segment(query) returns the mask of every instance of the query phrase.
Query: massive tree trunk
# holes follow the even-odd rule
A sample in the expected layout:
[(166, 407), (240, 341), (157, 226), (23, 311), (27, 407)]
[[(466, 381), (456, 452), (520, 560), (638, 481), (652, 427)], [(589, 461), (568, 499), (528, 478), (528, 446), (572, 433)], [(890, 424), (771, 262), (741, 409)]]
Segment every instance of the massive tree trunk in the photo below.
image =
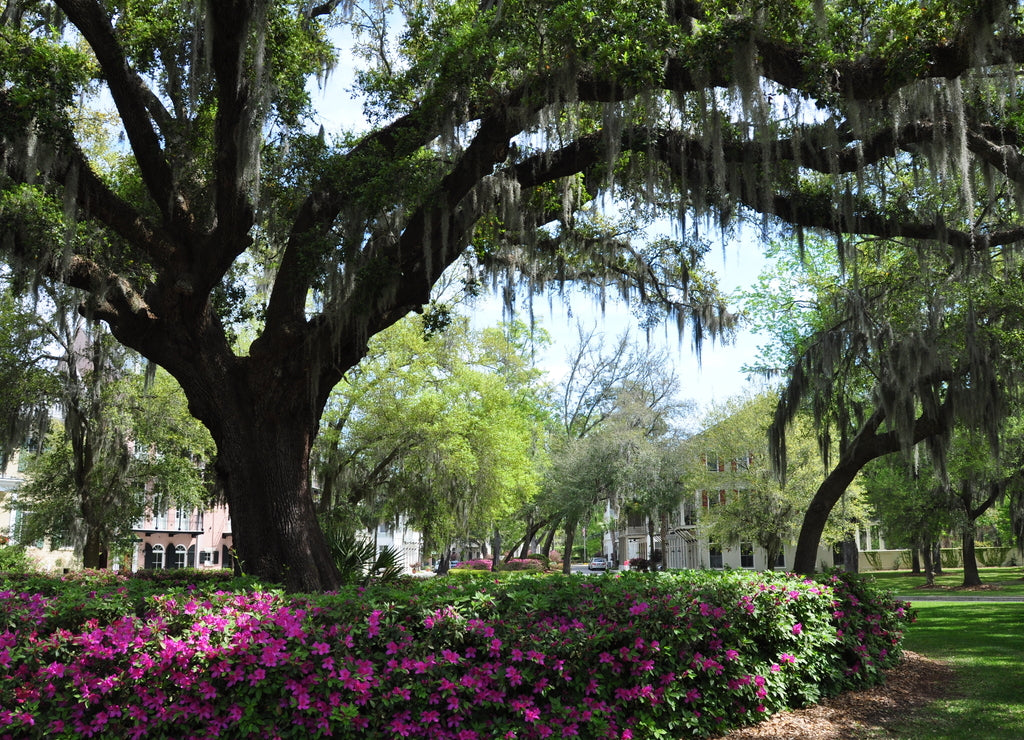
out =
[(86, 524), (87, 531), (82, 553), (83, 559), (83, 567), (87, 569), (106, 569), (108, 566), (108, 552), (107, 545), (99, 528)]
[(218, 450), (217, 473), (223, 485), (229, 506), (238, 566), (242, 571), (283, 584), (291, 591), (316, 591), (334, 589), (340, 585), (339, 576), (318, 522), (310, 484), (309, 455), (318, 427), (320, 406), (309, 394), (283, 388), (276, 393), (269, 387), (262, 393), (257, 387), (222, 388), (216, 400), (218, 424), (210, 424)]
[[(877, 432), (885, 417), (881, 410), (877, 410), (864, 424), (860, 431), (841, 455), (837, 465), (821, 484), (808, 506), (799, 535), (794, 561), (794, 572), (809, 575), (815, 573), (818, 548), (825, 525), (832, 510), (862, 468), (872, 460), (901, 449), (901, 440), (895, 431)], [(915, 422), (911, 443), (915, 444), (943, 430), (939, 421), (922, 417)]]

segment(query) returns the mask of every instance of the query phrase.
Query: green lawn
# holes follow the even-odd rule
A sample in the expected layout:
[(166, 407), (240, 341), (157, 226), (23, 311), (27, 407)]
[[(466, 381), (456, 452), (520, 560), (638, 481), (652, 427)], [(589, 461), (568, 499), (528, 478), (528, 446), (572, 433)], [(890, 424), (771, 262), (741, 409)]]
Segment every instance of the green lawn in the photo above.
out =
[(1020, 740), (1024, 735), (1024, 603), (937, 602), (918, 602), (918, 621), (908, 630), (905, 645), (907, 649), (950, 664), (956, 672), (956, 696), (930, 704), (896, 726), (886, 728), (885, 740)]
[[(960, 588), (963, 578), (963, 569), (947, 569), (942, 576), (936, 576), (934, 589), (924, 589), (925, 579), (923, 575), (911, 575), (909, 571), (870, 571), (865, 573), (874, 577), (882, 585), (893, 590), (903, 597), (912, 600), (917, 595), (950, 593), (950, 589)], [(979, 571), (985, 592), (991, 591), (992, 595), (1005, 596), (1024, 596), (1024, 567), (981, 568)], [(1020, 737), (1024, 737), (1023, 730)]]

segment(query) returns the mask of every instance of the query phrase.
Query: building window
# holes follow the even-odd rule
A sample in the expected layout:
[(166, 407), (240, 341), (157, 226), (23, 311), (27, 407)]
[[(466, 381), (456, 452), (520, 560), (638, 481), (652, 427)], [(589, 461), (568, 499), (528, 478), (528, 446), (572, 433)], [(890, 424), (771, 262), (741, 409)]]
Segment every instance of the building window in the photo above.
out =
[(721, 504), (725, 504), (726, 500), (726, 491), (723, 489), (718, 491), (702, 491), (702, 504), (704, 508), (712, 507)]
[(31, 513), (17, 506), (16, 499), (12, 504), (12, 516), (10, 530), (10, 540), (18, 544), (38, 548), (42, 548), (44, 543), (42, 538), (33, 541), (27, 541), (25, 538), (26, 534), (25, 529), (27, 521), (31, 517)]
[(690, 526), (696, 525), (697, 521), (696, 512), (696, 507), (692, 499), (688, 499), (683, 501), (683, 525)]
[(154, 545), (151, 550), (150, 559), (150, 568), (155, 569), (163, 569), (165, 566), (165, 556), (164, 547), (161, 545)]
[(174, 553), (175, 557), (174, 566), (176, 568), (185, 568), (187, 564), (187, 550), (184, 545), (177, 545)]
[(779, 568), (786, 569), (785, 554), (784, 550), (780, 550), (775, 563), (774, 568)]
[(720, 459), (717, 455), (711, 454), (707, 454), (705, 458), (708, 471), (713, 472), (724, 472), (724, 461)]
[(754, 549), (752, 543), (740, 543), (740, 563), (742, 568), (754, 568)]
[(709, 546), (709, 566), (714, 569), (724, 569), (723, 555), (721, 547), (713, 544)]
[(166, 508), (158, 510), (154, 512), (154, 524), (153, 522), (154, 529), (162, 530), (166, 530), (168, 526), (168, 511)]

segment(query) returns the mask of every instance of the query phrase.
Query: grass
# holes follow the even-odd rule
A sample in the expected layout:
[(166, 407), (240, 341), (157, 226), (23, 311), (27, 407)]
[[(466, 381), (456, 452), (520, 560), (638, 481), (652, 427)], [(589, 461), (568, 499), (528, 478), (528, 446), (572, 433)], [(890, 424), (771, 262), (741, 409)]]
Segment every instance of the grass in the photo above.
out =
[(955, 697), (935, 702), (895, 726), (888, 727), (885, 737), (894, 740), (1020, 740), (1024, 735), (1024, 603), (941, 602), (920, 602), (914, 606), (918, 611), (918, 621), (908, 630), (904, 645), (907, 649), (947, 663), (956, 671)]
[[(951, 588), (960, 588), (963, 581), (963, 569), (945, 569), (942, 576), (936, 576), (934, 590), (924, 588), (925, 575), (911, 575), (909, 571), (869, 571), (865, 573), (872, 576), (883, 586), (893, 590), (902, 597), (912, 600), (916, 595), (948, 593)], [(979, 573), (986, 593), (1001, 596), (1024, 596), (1024, 567), (979, 568)]]

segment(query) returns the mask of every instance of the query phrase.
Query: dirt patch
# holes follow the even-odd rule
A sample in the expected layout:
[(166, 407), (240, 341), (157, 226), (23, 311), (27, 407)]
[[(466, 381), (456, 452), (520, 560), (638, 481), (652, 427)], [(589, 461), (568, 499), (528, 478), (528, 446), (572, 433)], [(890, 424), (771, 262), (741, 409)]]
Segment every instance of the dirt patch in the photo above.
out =
[(780, 713), (757, 725), (737, 730), (722, 736), (718, 740), (750, 740), (771, 738), (775, 740), (862, 740), (891, 737), (885, 729), (897, 721), (903, 721), (933, 701), (954, 696), (956, 692), (953, 671), (948, 665), (905, 650), (903, 662), (886, 672), (886, 683), (873, 688), (848, 692), (809, 708)]

